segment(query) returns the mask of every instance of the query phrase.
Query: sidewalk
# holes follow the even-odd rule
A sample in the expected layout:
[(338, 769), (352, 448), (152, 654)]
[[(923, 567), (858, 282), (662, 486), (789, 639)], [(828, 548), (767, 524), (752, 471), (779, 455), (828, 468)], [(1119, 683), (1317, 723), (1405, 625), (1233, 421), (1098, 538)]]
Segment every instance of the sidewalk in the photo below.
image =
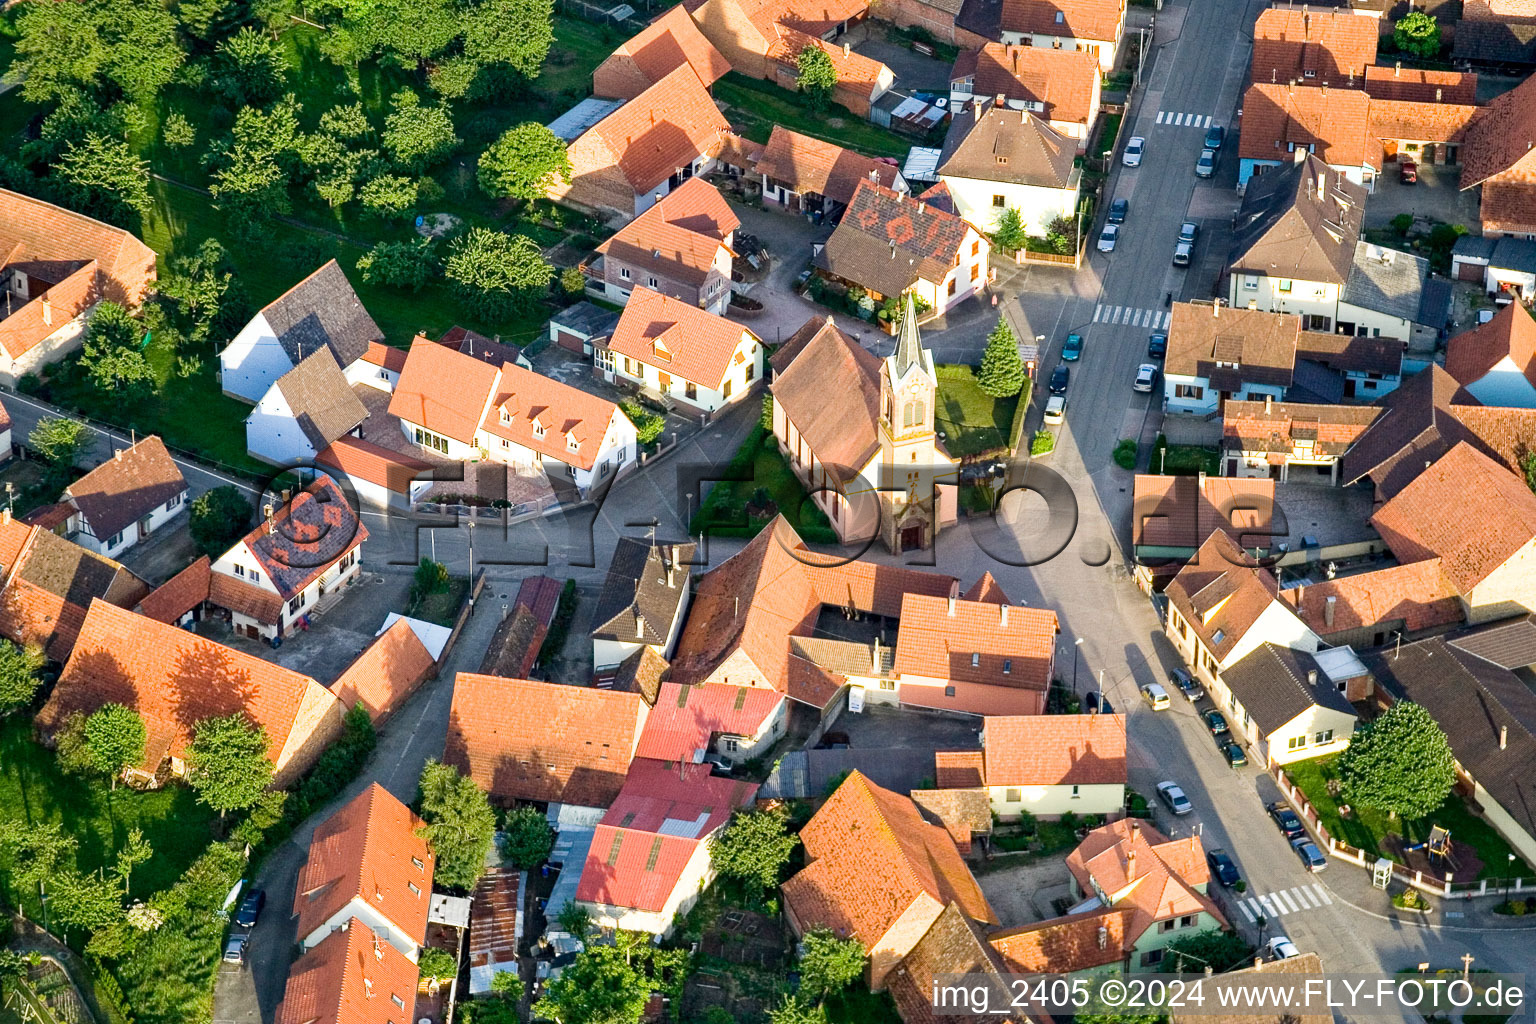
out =
[[(1536, 916), (1515, 917), (1496, 914), (1493, 909), (1505, 901), (1503, 894), (1473, 899), (1444, 899), (1426, 893), (1432, 911), (1427, 914), (1406, 911), (1392, 906), (1390, 894), (1401, 890), (1402, 884), (1394, 881), (1391, 890), (1385, 891), (1373, 888), (1369, 871), (1337, 858), (1330, 858), (1328, 869), (1315, 877), (1334, 897), (1358, 912), (1407, 928), (1485, 931), (1536, 932)], [(1523, 941), (1536, 942), (1536, 936)]]

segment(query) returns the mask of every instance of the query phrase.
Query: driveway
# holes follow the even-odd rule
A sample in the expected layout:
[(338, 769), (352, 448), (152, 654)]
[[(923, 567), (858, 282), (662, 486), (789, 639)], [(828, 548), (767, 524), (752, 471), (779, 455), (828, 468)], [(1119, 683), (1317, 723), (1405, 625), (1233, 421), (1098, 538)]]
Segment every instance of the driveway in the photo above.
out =
[[(883, 63), (891, 69), (895, 77), (895, 89), (908, 93), (920, 90), (948, 96), (952, 65), (914, 51), (903, 41), (898, 41), (887, 34), (883, 24), (866, 22), (849, 35), (853, 37), (852, 48), (861, 55)], [(860, 30), (865, 31), (865, 39), (859, 40), (856, 34)]]
[(1366, 205), (1365, 227), (1387, 227), (1398, 214), (1407, 213), (1413, 215), (1421, 227), (1430, 222), (1440, 222), (1468, 227), (1476, 233), (1480, 223), (1477, 190), (1460, 191), (1459, 186), (1460, 166), (1438, 166), (1420, 162), (1418, 166), (1418, 183), (1409, 185), (1402, 184), (1399, 179), (1399, 164), (1387, 164), (1383, 174), (1378, 177), (1375, 189)]
[(1071, 898), (1070, 876), (1062, 858), (1058, 856), (1031, 858), (1016, 856), (1002, 856), (983, 865), (976, 873), (977, 881), (988, 901), (998, 916), (1001, 927), (1011, 928), (1046, 920), (1057, 915), (1052, 904), (1058, 898)]

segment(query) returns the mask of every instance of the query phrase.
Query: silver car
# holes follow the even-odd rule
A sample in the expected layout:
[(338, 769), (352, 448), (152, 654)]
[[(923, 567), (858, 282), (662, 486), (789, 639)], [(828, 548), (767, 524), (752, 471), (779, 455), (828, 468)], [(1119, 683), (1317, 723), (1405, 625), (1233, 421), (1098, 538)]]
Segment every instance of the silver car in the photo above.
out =
[(1106, 253), (1112, 253), (1116, 245), (1119, 228), (1115, 225), (1106, 225), (1103, 229), (1097, 243), (1098, 252)]
[(1145, 146), (1145, 138), (1137, 136), (1130, 138), (1122, 155), (1122, 164), (1127, 167), (1138, 167), (1141, 161)]
[(1138, 369), (1133, 386), (1133, 390), (1140, 393), (1149, 393), (1153, 391), (1157, 381), (1158, 369), (1155, 364), (1141, 364)]
[(1215, 151), (1210, 149), (1203, 149), (1197, 161), (1195, 172), (1199, 178), (1213, 178), (1216, 161)]
[(1156, 790), (1158, 796), (1175, 816), (1182, 816), (1190, 813), (1193, 809), (1192, 805), (1178, 784), (1171, 781), (1157, 783)]

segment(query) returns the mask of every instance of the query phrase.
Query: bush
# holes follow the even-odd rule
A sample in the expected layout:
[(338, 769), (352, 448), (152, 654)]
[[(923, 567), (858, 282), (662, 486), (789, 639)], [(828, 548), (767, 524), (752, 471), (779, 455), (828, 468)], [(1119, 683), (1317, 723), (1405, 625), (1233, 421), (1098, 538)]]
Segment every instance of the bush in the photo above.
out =
[(579, 268), (574, 266), (565, 268), (560, 274), (559, 279), (560, 286), (569, 298), (577, 298), (584, 294), (586, 287), (586, 278)]
[(1046, 430), (1039, 430), (1034, 435), (1030, 447), (1031, 455), (1038, 456), (1051, 453), (1055, 447), (1056, 441), (1053, 433)]
[(537, 665), (542, 668), (559, 655), (564, 645), (577, 606), (578, 598), (575, 580), (567, 579), (560, 595), (555, 615), (537, 659)]
[(420, 955), (418, 963), (420, 976), (424, 980), (437, 980), (442, 983), (446, 983), (456, 976), (458, 971), (458, 962), (451, 952), (437, 948), (426, 948)]
[(1412, 228), (1414, 220), (1414, 215), (1406, 212), (1394, 216), (1390, 222), (1391, 227), (1401, 236), (1406, 236)]
[(1123, 469), (1135, 470), (1139, 452), (1139, 445), (1135, 439), (1126, 438), (1119, 441), (1113, 452), (1113, 461)]
[(283, 807), (281, 822), (275, 831), (264, 836), (264, 845), (270, 848), (312, 813), (336, 796), (357, 777), (376, 745), (376, 732), (366, 708), (360, 702), (345, 714), (343, 733), (339, 740), (321, 754), (314, 765), (295, 785)]
[(624, 399), (619, 404), (621, 409), (636, 428), (637, 439), (640, 444), (648, 446), (654, 444), (659, 438), (665, 427), (665, 417), (646, 409), (633, 399)]

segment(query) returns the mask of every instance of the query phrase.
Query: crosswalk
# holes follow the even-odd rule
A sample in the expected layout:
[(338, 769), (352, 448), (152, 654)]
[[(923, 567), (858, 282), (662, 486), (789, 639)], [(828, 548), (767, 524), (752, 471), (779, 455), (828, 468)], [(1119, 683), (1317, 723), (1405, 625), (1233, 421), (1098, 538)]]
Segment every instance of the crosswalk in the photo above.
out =
[(1260, 916), (1271, 919), (1332, 904), (1332, 899), (1321, 884), (1315, 883), (1251, 897), (1236, 899), (1237, 906), (1250, 923), (1255, 923)]
[(1157, 125), (1178, 126), (1204, 129), (1210, 127), (1213, 119), (1212, 115), (1205, 114), (1160, 110), (1157, 114), (1156, 121)]
[(1171, 322), (1171, 315), (1168, 311), (1100, 303), (1096, 305), (1093, 322), (1106, 324), (1145, 328), (1149, 330), (1166, 330)]

